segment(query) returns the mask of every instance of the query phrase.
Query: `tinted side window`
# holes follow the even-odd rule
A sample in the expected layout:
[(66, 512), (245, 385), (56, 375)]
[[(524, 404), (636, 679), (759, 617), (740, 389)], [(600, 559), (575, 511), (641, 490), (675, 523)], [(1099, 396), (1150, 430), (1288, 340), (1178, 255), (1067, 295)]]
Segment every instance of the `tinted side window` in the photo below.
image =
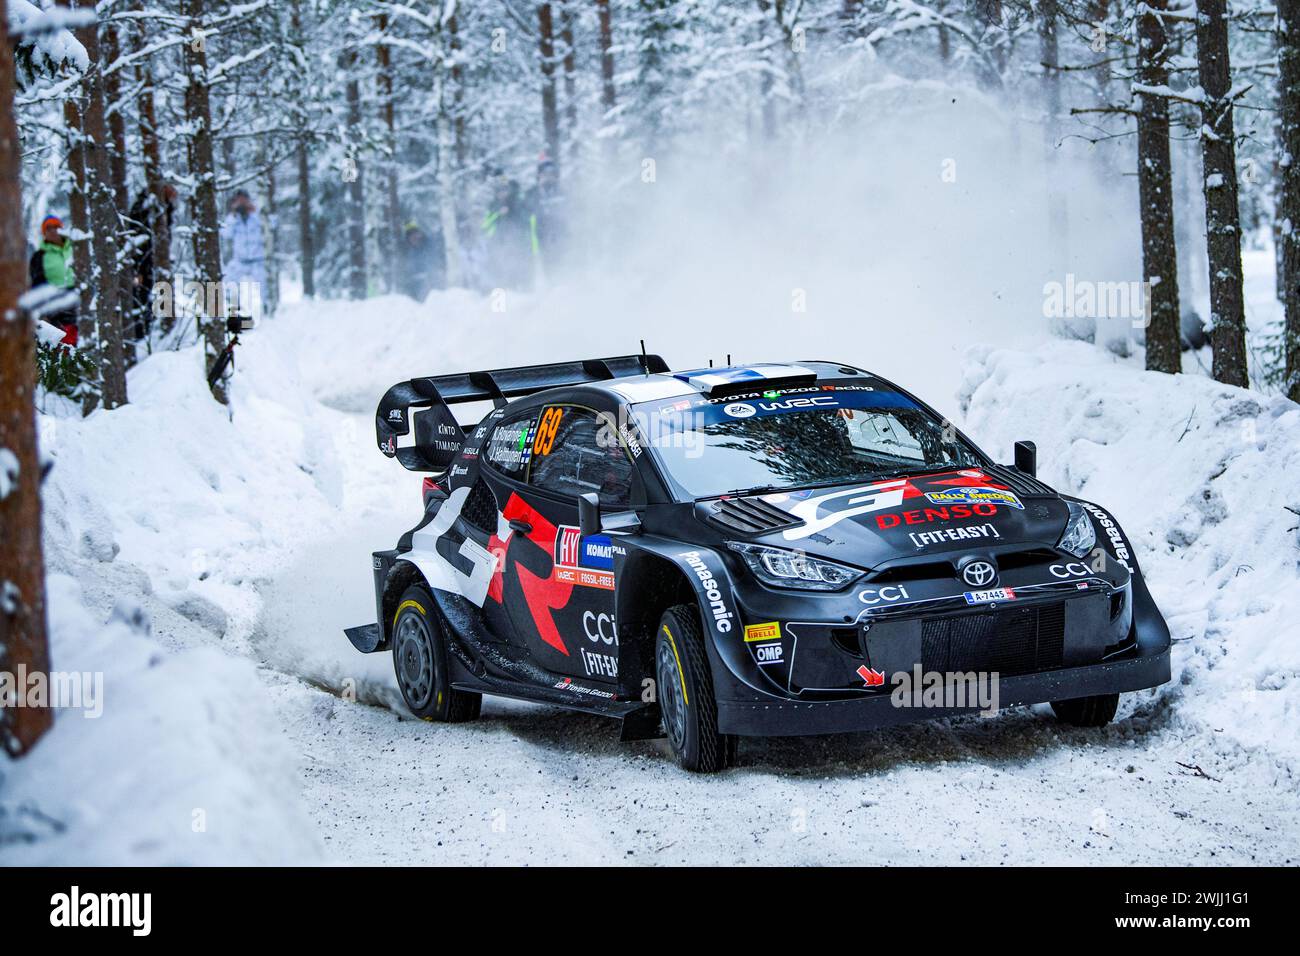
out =
[(634, 466), (610, 428), (602, 428), (602, 421), (594, 412), (569, 406), (547, 406), (540, 417), (533, 446), (533, 460), (530, 483), (536, 487), (573, 497), (595, 491), (605, 505), (626, 505), (629, 501)]
[(484, 453), (487, 460), (496, 470), (513, 479), (523, 481), (531, 454), (533, 435), (533, 424), (536, 419), (536, 412), (530, 412), (526, 416), (505, 422), (496, 426), (489, 436)]

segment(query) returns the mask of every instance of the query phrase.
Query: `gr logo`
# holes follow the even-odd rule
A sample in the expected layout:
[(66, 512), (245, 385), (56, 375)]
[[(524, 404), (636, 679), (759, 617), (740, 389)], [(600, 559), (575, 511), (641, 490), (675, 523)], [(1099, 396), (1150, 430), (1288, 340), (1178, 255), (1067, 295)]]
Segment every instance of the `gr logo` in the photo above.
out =
[(584, 611), (583, 616), (583, 624), (587, 638), (594, 643), (602, 642), (608, 645), (616, 645), (618, 640), (613, 615), (604, 612), (597, 614), (591, 611)]
[(868, 605), (873, 605), (885, 602), (891, 602), (908, 599), (909, 595), (905, 587), (889, 585), (878, 589), (868, 588), (860, 591), (858, 597), (861, 602)]
[(1088, 576), (1092, 571), (1084, 564), (1077, 562), (1071, 562), (1064, 564), (1054, 564), (1049, 567), (1049, 572), (1055, 577), (1063, 579), (1080, 576)]

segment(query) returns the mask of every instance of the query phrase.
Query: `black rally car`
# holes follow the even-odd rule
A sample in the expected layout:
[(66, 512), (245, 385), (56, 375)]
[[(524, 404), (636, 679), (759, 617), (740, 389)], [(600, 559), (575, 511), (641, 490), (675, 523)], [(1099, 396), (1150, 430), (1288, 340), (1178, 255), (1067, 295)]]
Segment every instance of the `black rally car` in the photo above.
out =
[[(683, 767), (709, 772), (730, 763), (738, 736), (826, 734), (1049, 700), (1065, 722), (1096, 726), (1112, 719), (1120, 694), (1169, 680), (1169, 631), (1144, 583), (1132, 547), (1115, 520), (1100, 507), (1059, 494), (1036, 479), (1033, 444), (1017, 443), (1014, 466), (997, 464), (913, 395), (863, 369), (822, 361), (671, 372), (654, 354), (412, 379), (390, 388), (378, 407), (376, 426), (380, 451), (426, 477), (424, 518), (391, 549), (372, 555), (378, 622), (345, 631), (360, 652), (393, 651), (397, 679), (410, 710), (427, 719), (454, 721), (476, 717), (483, 692), (618, 716), (626, 739), (666, 735)], [(459, 425), (448, 405), (475, 401), (495, 406), (479, 424)], [(996, 691), (992, 702), (952, 694), (982, 681)]]

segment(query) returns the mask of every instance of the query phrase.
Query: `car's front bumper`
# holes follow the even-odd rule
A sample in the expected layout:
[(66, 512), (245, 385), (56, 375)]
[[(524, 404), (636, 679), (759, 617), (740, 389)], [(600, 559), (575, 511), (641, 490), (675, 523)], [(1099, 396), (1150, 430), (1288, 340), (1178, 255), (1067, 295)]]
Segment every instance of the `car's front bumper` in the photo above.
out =
[[(981, 707), (912, 706), (913, 696), (883, 690), (854, 699), (822, 701), (727, 699), (717, 700), (720, 732), (745, 736), (790, 736), (861, 731), (907, 723), (977, 713)], [(1171, 679), (1169, 646), (1146, 652), (1139, 646), (1136, 655), (1101, 663), (998, 678), (996, 708), (1131, 691), (1157, 686)], [(895, 698), (906, 698), (906, 707)]]

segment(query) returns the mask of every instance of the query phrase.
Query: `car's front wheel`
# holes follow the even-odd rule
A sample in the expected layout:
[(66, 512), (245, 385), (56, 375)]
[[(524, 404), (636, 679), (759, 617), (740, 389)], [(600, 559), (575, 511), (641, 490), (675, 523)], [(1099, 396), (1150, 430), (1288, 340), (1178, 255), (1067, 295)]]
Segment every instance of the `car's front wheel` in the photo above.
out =
[(1051, 706), (1058, 719), (1065, 723), (1082, 727), (1098, 727), (1105, 726), (1115, 717), (1120, 695), (1116, 693), (1052, 702)]
[(423, 585), (413, 585), (403, 593), (394, 616), (392, 646), (394, 666), (398, 684), (406, 704), (415, 716), (431, 721), (456, 722), (471, 720), (479, 716), (482, 698), (480, 694), (453, 689), (450, 684), (444, 631), (433, 597)]
[(661, 619), (656, 639), (655, 662), (658, 700), (666, 736), (680, 765), (688, 771), (707, 773), (722, 770), (734, 762), (736, 751), (736, 737), (718, 732), (717, 706), (697, 608), (691, 605), (679, 605), (666, 610)]

